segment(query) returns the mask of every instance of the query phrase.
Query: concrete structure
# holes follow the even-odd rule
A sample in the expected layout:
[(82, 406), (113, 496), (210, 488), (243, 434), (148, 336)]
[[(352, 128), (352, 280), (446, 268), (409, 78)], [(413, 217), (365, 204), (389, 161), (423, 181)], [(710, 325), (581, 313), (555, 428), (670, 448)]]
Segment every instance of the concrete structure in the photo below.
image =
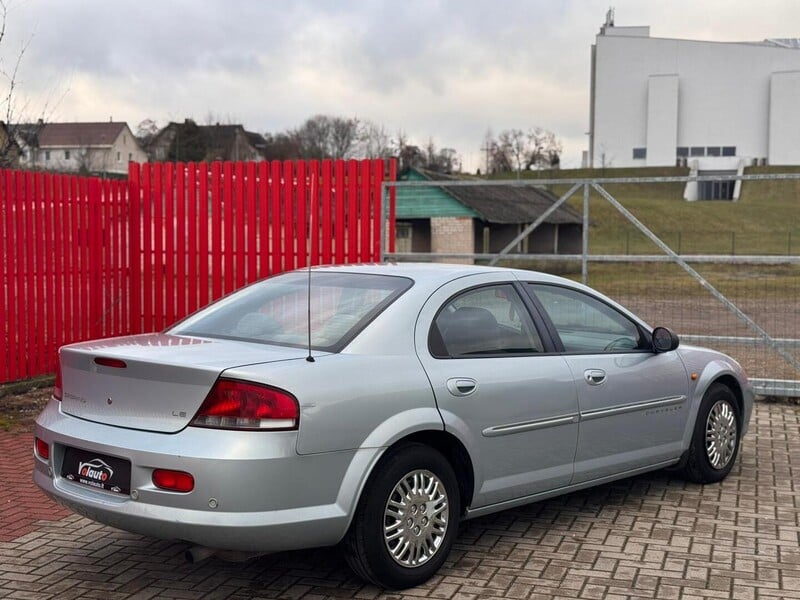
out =
[(42, 123), (17, 126), (15, 133), (23, 151), (19, 164), (24, 167), (87, 174), (104, 174), (127, 175), (129, 162), (145, 162), (147, 157), (126, 122), (104, 122)]
[[(590, 134), (590, 162), (594, 168), (615, 167), (688, 165), (694, 174), (705, 175), (740, 172), (743, 167), (755, 164), (800, 165), (800, 43), (796, 40), (766, 40), (762, 42), (713, 42), (650, 37), (649, 27), (618, 27), (614, 25), (613, 12), (611, 10), (592, 47)], [(725, 185), (709, 182), (687, 187), (686, 199), (738, 197), (738, 191), (732, 183)]]

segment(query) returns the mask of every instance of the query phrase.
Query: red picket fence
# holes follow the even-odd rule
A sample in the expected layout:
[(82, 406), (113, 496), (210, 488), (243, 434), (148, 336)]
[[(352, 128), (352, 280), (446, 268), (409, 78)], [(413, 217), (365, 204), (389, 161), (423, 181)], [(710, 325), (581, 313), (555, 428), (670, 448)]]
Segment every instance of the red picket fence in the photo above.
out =
[[(384, 161), (344, 161), (130, 164), (128, 182), (43, 173), (0, 170), (0, 318), (7, 342), (0, 346), (0, 384), (54, 372), (57, 347), (73, 341), (160, 330), (219, 297), (262, 277), (308, 265), (378, 261), (381, 254), (382, 184), (384, 180)], [(389, 247), (394, 246), (394, 211), (391, 205), (386, 230)], [(395, 180), (396, 164), (390, 160), (388, 178)]]

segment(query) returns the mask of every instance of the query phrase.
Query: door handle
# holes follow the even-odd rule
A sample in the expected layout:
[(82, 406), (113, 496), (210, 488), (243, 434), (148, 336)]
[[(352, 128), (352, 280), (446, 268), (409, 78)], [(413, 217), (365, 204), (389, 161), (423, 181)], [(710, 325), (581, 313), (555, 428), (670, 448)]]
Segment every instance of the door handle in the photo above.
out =
[(449, 392), (454, 396), (467, 396), (475, 392), (477, 388), (477, 382), (471, 378), (461, 377), (463, 378), (452, 378), (447, 380), (446, 386)]
[(606, 374), (604, 370), (598, 369), (587, 369), (584, 373), (584, 378), (587, 383), (595, 386), (600, 385), (604, 383), (606, 379)]

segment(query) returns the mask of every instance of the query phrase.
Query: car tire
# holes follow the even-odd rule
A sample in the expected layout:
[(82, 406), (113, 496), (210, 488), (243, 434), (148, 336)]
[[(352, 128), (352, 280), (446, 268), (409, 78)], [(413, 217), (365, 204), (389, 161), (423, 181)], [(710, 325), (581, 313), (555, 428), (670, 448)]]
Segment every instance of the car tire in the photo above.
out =
[(682, 473), (685, 478), (696, 483), (712, 483), (724, 479), (730, 472), (738, 454), (741, 437), (741, 413), (735, 397), (729, 387), (719, 383), (714, 383), (709, 388), (702, 399), (697, 416), (685, 466)]
[(458, 484), (453, 468), (445, 457), (432, 447), (418, 443), (408, 443), (390, 451), (375, 468), (363, 492), (353, 521), (344, 542), (346, 560), (356, 574), (377, 586), (392, 589), (404, 589), (422, 584), (438, 570), (447, 558), (457, 534), (461, 507)]

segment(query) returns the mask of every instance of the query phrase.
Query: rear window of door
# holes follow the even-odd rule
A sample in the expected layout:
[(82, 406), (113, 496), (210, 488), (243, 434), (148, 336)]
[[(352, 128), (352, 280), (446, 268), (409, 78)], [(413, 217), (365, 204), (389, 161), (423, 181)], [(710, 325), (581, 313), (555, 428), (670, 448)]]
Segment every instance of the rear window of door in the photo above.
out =
[(513, 286), (508, 284), (486, 286), (465, 291), (447, 301), (437, 314), (429, 335), (429, 348), (433, 356), (441, 358), (492, 356), (543, 352), (543, 344), (535, 328), (525, 305)]

